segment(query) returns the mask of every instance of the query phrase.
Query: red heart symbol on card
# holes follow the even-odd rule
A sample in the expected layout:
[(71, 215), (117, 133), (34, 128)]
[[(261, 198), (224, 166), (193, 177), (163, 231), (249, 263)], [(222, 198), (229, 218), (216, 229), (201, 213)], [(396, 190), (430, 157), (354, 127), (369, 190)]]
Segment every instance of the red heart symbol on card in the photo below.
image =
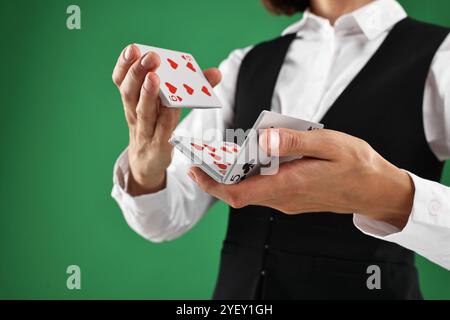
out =
[(216, 153), (216, 148), (212, 147), (207, 144), (203, 144), (203, 146), (208, 148), (210, 151), (214, 153), (215, 151)]
[(165, 82), (165, 84), (168, 89), (172, 94), (176, 93), (177, 89), (176, 87), (171, 84), (167, 82)]
[(206, 86), (203, 86), (201, 90), (202, 92), (209, 96), (211, 96), (211, 94)]
[(192, 95), (194, 91), (195, 90), (186, 84), (183, 84), (184, 87), (189, 95)]
[(191, 147), (192, 146), (198, 150), (201, 151), (205, 148), (204, 147), (196, 144), (195, 143), (191, 143)]
[(177, 97), (180, 102), (184, 100), (179, 96), (177, 96)]
[(221, 160), (221, 157), (213, 153), (209, 153), (210, 156), (216, 160)]
[(167, 58), (167, 60), (172, 68), (175, 69), (177, 69), (178, 65), (176, 62), (169, 58)]
[(227, 168), (227, 165), (222, 163), (217, 163), (219, 162), (214, 161), (214, 163), (219, 169), (223, 169), (223, 170)]
[(189, 62), (186, 64), (187, 68), (191, 69), (193, 72), (196, 72), (196, 70), (192, 63), (190, 62)]

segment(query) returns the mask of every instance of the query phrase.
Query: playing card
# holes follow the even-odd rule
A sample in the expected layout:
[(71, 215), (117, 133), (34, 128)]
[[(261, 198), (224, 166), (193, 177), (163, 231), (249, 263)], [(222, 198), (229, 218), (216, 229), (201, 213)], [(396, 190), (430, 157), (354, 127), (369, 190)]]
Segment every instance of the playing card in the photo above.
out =
[(259, 147), (258, 136), (259, 129), (278, 128), (283, 128), (292, 129), (300, 131), (305, 131), (324, 128), (322, 124), (308, 121), (284, 115), (274, 112), (264, 110), (260, 114), (246, 138), (242, 146), (236, 162), (229, 171), (224, 181), (225, 184), (231, 184), (239, 182), (252, 175), (258, 172), (259, 168), (263, 165), (265, 166), (263, 174), (276, 174), (279, 164), (297, 158), (301, 158), (301, 156), (295, 157), (268, 157), (263, 150)]
[(251, 130), (244, 141), (236, 158), (236, 160), (231, 167), (224, 178), (224, 184), (234, 184), (239, 182), (251, 175), (258, 166), (259, 160), (259, 156), (258, 154), (260, 150), (258, 144), (256, 131)]
[(235, 161), (240, 148), (236, 144), (227, 142), (217, 141), (206, 143), (198, 139), (194, 139), (186, 137), (172, 136), (169, 142), (171, 143), (179, 150), (189, 158), (193, 165), (200, 167), (200, 168), (217, 181), (223, 183), (223, 179)]
[(136, 45), (140, 50), (142, 55), (150, 51), (156, 53), (160, 56), (161, 62), (160, 66), (156, 72), (160, 78), (160, 97), (164, 105), (168, 107), (208, 108), (221, 108), (220, 102), (195, 59), (191, 54), (187, 53), (138, 44)]
[[(169, 142), (171, 143), (191, 160), (192, 164), (198, 166), (214, 179), (220, 183), (229, 184), (235, 184), (260, 171), (263, 174), (275, 174), (278, 168), (278, 164), (287, 161), (297, 158), (301, 158), (301, 156), (288, 158), (268, 157), (259, 146), (258, 139), (258, 130), (270, 128), (285, 128), (303, 131), (318, 129), (323, 128), (322, 124), (307, 121), (291, 117), (268, 111), (263, 111), (248, 134), (241, 146), (234, 143), (221, 141), (205, 142), (200, 140), (187, 137), (173, 136)], [(265, 172), (261, 169), (261, 165), (264, 166)]]

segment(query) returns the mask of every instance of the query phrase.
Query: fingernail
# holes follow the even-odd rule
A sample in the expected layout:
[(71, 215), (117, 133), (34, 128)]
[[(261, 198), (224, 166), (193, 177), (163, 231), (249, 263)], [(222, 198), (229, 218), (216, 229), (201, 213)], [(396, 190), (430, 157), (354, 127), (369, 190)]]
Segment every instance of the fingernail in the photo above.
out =
[(192, 169), (189, 169), (188, 171), (188, 175), (193, 181), (197, 183), (197, 179)]
[(124, 58), (126, 61), (130, 61), (132, 58), (133, 54), (133, 50), (132, 45), (130, 45), (125, 49), (124, 54)]
[(259, 146), (264, 149), (263, 150), (267, 152), (268, 143), (267, 142), (267, 130), (265, 129), (259, 129), (258, 132), (259, 137), (258, 140)]
[(144, 82), (144, 89), (148, 91), (150, 91), (152, 87), (152, 82), (149, 75), (147, 75)]
[(279, 131), (276, 129), (270, 129), (269, 139), (268, 144), (270, 148), (271, 155), (273, 155), (278, 154), (280, 141), (279, 136)]
[(147, 69), (150, 69), (153, 65), (153, 61), (151, 52), (145, 54), (141, 61), (141, 66)]
[(259, 132), (259, 137), (258, 142), (259, 144), (267, 154), (274, 155), (278, 152), (279, 146), (279, 134), (277, 129), (260, 129)]

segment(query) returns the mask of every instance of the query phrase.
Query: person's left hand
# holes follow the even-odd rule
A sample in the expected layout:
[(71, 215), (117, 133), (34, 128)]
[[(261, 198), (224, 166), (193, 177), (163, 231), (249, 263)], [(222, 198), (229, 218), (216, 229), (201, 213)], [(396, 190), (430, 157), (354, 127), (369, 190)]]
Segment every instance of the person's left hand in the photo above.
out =
[(204, 191), (224, 201), (236, 209), (249, 205), (257, 205), (270, 207), (288, 214), (296, 214), (313, 212), (359, 213), (374, 219), (389, 223), (400, 228), (404, 227), (411, 212), (414, 195), (414, 185), (408, 174), (383, 158), (367, 143), (360, 139), (340, 132), (323, 129), (304, 132), (287, 129), (266, 129), (260, 135), (259, 143), (268, 155), (278, 152), (279, 156), (304, 156), (304, 158), (281, 164), (278, 173), (274, 175), (261, 175), (253, 176), (235, 185), (227, 185), (218, 183), (197, 167), (192, 167), (187, 173)]

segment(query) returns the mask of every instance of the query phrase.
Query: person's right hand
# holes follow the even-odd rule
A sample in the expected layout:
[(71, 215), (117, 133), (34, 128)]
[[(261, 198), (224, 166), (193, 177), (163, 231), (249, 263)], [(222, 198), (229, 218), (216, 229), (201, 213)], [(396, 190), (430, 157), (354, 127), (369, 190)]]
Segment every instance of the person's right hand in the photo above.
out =
[[(159, 78), (155, 72), (160, 64), (160, 58), (156, 53), (150, 52), (142, 56), (138, 48), (134, 45), (130, 45), (123, 50), (119, 57), (112, 75), (113, 81), (119, 89), (129, 129), (129, 140), (128, 153), (130, 173), (128, 183), (128, 192), (134, 196), (158, 191), (165, 187), (166, 168), (170, 165), (173, 147), (168, 141), (178, 122), (181, 109), (175, 108), (168, 108), (162, 104), (159, 95)], [(221, 78), (220, 70), (212, 68), (204, 71), (204, 75), (213, 87), (219, 83)]]

